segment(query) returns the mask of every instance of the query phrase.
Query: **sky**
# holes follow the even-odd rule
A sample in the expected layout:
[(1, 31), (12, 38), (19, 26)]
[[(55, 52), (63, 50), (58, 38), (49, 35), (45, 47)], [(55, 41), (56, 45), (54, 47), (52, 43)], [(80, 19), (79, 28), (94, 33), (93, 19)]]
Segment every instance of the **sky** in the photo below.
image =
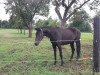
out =
[[(4, 9), (5, 5), (3, 4), (5, 0), (0, 0), (0, 20), (8, 20), (9, 18), (9, 14), (6, 14), (5, 7)], [(54, 6), (50, 6), (50, 11), (49, 18), (50, 16), (54, 19), (57, 19), (58, 18), (56, 12), (55, 14)], [(38, 17), (38, 16), (37, 15), (37, 17)], [(40, 16), (40, 18), (41, 18), (41, 17)]]
[[(6, 14), (5, 7), (4, 9), (5, 5), (3, 3), (6, 1), (4, 0), (0, 0), (0, 20), (8, 20), (9, 18), (9, 14)], [(58, 19), (57, 13), (56, 15), (54, 8), (55, 10), (54, 6), (50, 6), (50, 11), (49, 18), (50, 16), (54, 19)], [(96, 14), (94, 12), (89, 10), (88, 6), (85, 5), (83, 8), (87, 11), (90, 16), (92, 17)]]
[(2, 3), (6, 0), (0, 0), (0, 20), (8, 20), (9, 18), (9, 14), (6, 14), (5, 7), (4, 9), (5, 5), (3, 4)]

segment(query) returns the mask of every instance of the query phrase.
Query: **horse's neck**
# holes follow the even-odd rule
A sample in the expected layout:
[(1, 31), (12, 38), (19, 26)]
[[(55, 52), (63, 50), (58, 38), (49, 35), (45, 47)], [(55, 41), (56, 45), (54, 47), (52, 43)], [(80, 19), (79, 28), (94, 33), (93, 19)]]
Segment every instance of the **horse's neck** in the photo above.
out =
[(51, 30), (49, 31), (45, 31), (44, 35), (45, 33), (44, 37), (45, 36), (51, 39), (52, 38), (52, 34)]
[(46, 31), (44, 36), (48, 37), (49, 39), (51, 37), (51, 33), (47, 32)]

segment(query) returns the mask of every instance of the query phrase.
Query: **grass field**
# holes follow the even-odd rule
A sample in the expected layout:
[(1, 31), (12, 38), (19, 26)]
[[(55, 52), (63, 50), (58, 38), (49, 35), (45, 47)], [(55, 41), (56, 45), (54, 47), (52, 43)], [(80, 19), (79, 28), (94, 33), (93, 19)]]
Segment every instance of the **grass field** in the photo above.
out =
[[(53, 50), (50, 43), (48, 38), (45, 37), (38, 47), (35, 47), (34, 44), (35, 33), (33, 30), (33, 38), (29, 38), (27, 37), (28, 35), (26, 31), (26, 35), (20, 34), (19, 34), (17, 30), (13, 29), (0, 29), (0, 75), (92, 75), (92, 60), (89, 59), (92, 57), (92, 49), (93, 45), (92, 43), (93, 37), (92, 33), (82, 33), (81, 40), (82, 47), (81, 52), (81, 57), (78, 63), (74, 62), (76, 61), (74, 60), (69, 63), (68, 60), (70, 58), (71, 50), (69, 46), (70, 45), (63, 46), (63, 53), (64, 65), (62, 66), (60, 66), (60, 60), (59, 62), (60, 56), (59, 58), (59, 53), (57, 50), (57, 61), (58, 59), (57, 65), (54, 66), (53, 64), (54, 58), (53, 54)], [(76, 55), (76, 51), (74, 57), (75, 60)]]

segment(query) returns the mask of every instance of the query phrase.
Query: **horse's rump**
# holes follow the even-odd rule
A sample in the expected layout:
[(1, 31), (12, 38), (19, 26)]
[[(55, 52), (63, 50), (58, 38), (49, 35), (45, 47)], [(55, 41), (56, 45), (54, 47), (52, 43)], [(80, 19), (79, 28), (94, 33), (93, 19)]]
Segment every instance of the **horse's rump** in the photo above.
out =
[(81, 39), (80, 38), (80, 31), (78, 29), (74, 28), (58, 28), (55, 30), (59, 30), (55, 32), (57, 33), (55, 34), (58, 34), (57, 38), (58, 37), (60, 38), (58, 39), (65, 41), (63, 40), (68, 41), (72, 41)]

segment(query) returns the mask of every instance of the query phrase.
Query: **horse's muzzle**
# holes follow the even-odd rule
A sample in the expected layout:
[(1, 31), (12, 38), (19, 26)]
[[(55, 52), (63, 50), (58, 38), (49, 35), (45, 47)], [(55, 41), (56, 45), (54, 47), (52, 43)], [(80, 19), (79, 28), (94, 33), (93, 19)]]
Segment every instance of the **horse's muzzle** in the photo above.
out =
[(38, 44), (36, 43), (33, 44), (36, 46), (38, 46)]

